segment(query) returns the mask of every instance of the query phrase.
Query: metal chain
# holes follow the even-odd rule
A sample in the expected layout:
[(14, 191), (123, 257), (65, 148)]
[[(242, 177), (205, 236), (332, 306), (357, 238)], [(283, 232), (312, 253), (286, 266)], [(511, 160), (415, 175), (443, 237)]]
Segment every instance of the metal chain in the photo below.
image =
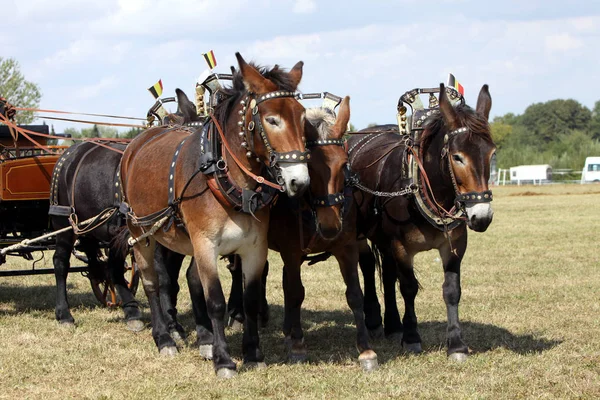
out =
[(372, 190), (364, 186), (357, 180), (353, 182), (352, 181), (352, 185), (372, 195), (379, 197), (397, 197), (406, 195), (418, 192), (418, 186), (415, 184), (411, 184), (407, 186), (403, 189), (399, 191), (391, 192), (385, 192)]

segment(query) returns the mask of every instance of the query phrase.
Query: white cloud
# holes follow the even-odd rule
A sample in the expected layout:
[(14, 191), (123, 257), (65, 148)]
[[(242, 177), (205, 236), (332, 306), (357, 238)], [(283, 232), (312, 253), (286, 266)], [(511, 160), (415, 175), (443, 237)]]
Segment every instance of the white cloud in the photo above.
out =
[(314, 12), (316, 9), (316, 4), (314, 0), (296, 0), (294, 4), (293, 11), (295, 13), (304, 14), (308, 14)]
[(552, 52), (563, 52), (580, 48), (584, 45), (581, 39), (575, 37), (568, 33), (563, 33), (561, 34), (555, 34), (547, 36), (545, 40), (546, 49)]
[(116, 88), (118, 81), (113, 75), (108, 77), (102, 78), (99, 82), (72, 89), (72, 93), (74, 98), (83, 100), (101, 96), (102, 97), (106, 96), (106, 93), (110, 93), (110, 89)]

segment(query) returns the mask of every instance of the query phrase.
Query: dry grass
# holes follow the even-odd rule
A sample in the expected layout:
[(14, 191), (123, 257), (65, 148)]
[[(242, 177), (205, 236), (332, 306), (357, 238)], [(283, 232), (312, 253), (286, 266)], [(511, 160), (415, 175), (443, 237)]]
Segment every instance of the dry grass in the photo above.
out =
[[(235, 380), (217, 381), (210, 362), (203, 361), (191, 345), (183, 346), (176, 359), (159, 358), (148, 329), (136, 335), (126, 330), (119, 312), (98, 307), (86, 279), (75, 273), (69, 278), (70, 300), (77, 323), (75, 330), (59, 327), (54, 320), (54, 279), (50, 276), (0, 278), (0, 398), (290, 398), (562, 398), (600, 398), (600, 258), (598, 247), (600, 220), (598, 185), (494, 188), (495, 219), (487, 233), (470, 235), (469, 249), (463, 264), (463, 296), (460, 309), (465, 338), (473, 354), (465, 364), (451, 364), (445, 359), (445, 309), (441, 295), (442, 274), (439, 259), (434, 252), (420, 254), (415, 263), (423, 288), (416, 300), (425, 353), (418, 356), (406, 356), (397, 344), (384, 341), (374, 343), (382, 367), (376, 372), (364, 375), (357, 364), (352, 317), (345, 302), (343, 284), (335, 263), (328, 262), (304, 268), (303, 277), (307, 292), (303, 316), (311, 363), (304, 365), (286, 365), (280, 329), (282, 319), (281, 262), (271, 253), (272, 269), (268, 293), (272, 308), (271, 325), (261, 333), (262, 342), (269, 366), (266, 370), (242, 372)], [(186, 328), (193, 332), (187, 291), (180, 296), (180, 310)], [(232, 354), (239, 360), (241, 356), (241, 335), (227, 332)], [(29, 264), (10, 259), (10, 267)], [(227, 272), (223, 269), (224, 287), (228, 288)], [(191, 332), (188, 341), (192, 344), (195, 334)], [(141, 289), (137, 297), (146, 301)]]

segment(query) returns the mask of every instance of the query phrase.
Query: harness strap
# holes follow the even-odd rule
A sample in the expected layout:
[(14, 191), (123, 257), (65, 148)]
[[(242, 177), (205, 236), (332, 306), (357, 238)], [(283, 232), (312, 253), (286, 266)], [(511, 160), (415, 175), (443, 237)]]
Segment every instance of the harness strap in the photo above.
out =
[(223, 144), (233, 159), (236, 164), (245, 174), (249, 176), (257, 182), (261, 184), (264, 184), (278, 190), (283, 191), (283, 187), (279, 185), (273, 183), (267, 180), (263, 176), (258, 176), (246, 168), (239, 160), (229, 146), (221, 127), (215, 117), (211, 113), (211, 118), (216, 127), (219, 134), (221, 138)]

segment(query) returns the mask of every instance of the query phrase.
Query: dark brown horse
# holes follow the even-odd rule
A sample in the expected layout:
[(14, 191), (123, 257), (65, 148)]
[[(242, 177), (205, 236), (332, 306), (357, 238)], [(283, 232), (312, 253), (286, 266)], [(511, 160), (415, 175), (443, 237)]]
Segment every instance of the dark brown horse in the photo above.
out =
[[(133, 248), (152, 311), (153, 337), (161, 354), (175, 354), (177, 350), (164, 319), (158, 292), (159, 284), (154, 265), (154, 253), (156, 240), (171, 251), (194, 256), (202, 285), (213, 332), (213, 363), (218, 377), (231, 377), (235, 375), (235, 364), (230, 357), (224, 334), (225, 301), (217, 270), (217, 256), (235, 253), (241, 255), (246, 283), (244, 299), (246, 315), (243, 343), (244, 363), (248, 365), (263, 365), (264, 357), (260, 349), (257, 325), (257, 312), (259, 303), (260, 279), (267, 254), (267, 233), (269, 218), (270, 189), (274, 187), (284, 191), (291, 197), (300, 196), (309, 184), (307, 161), (311, 157), (305, 150), (304, 125), (304, 109), (296, 99), (294, 93), (302, 77), (302, 62), (297, 63), (288, 73), (279, 68), (261, 71), (244, 61), (238, 52), (239, 73), (234, 76), (233, 88), (223, 92), (224, 99), (216, 106), (212, 120), (202, 131), (192, 132), (180, 127), (149, 129), (133, 140), (126, 150), (121, 165), (121, 175), (125, 197), (131, 209), (128, 220)], [(269, 181), (269, 173), (275, 176), (278, 184)]]
[[(382, 256), (382, 274), (385, 302), (384, 330), (386, 335), (401, 335), (403, 343), (408, 351), (421, 352), (421, 340), (418, 333), (414, 302), (419, 286), (413, 270), (413, 259), (416, 253), (438, 248), (443, 263), (444, 275), (443, 296), (447, 309), (448, 320), (447, 341), (449, 358), (464, 361), (469, 351), (462, 338), (458, 315), (458, 306), (461, 295), (460, 278), (460, 266), (467, 247), (467, 227), (479, 232), (485, 231), (491, 222), (493, 214), (490, 204), (492, 198), (488, 186), (491, 159), (495, 151), (488, 123), (491, 100), (486, 84), (481, 89), (475, 110), (465, 105), (452, 106), (445, 89), (441, 84), (439, 100), (439, 113), (436, 108), (423, 116), (425, 122), (420, 135), (411, 142), (405, 135), (401, 141), (397, 133), (354, 134), (349, 141), (349, 158), (353, 172), (358, 173), (360, 181), (371, 190), (357, 191), (355, 197), (359, 212), (358, 222), (360, 231), (378, 248)], [(380, 307), (376, 296), (373, 257), (368, 254), (368, 246), (363, 242), (361, 257), (361, 266), (365, 279), (365, 307), (367, 328), (374, 334), (381, 330)], [(405, 314), (401, 323), (396, 305), (395, 286), (398, 279), (405, 305)], [(408, 180), (402, 172), (412, 169), (414, 178)], [(418, 193), (411, 190), (411, 183), (419, 185)]]
[[(358, 255), (356, 237), (356, 210), (353, 203), (352, 189), (349, 185), (350, 172), (347, 165), (347, 154), (342, 140), (349, 118), (349, 107), (342, 102), (337, 120), (327, 123), (324, 112), (316, 109), (309, 119), (318, 130), (318, 138), (307, 143), (312, 149), (313, 157), (309, 166), (311, 181), (310, 189), (301, 201), (281, 197), (271, 211), (271, 223), (268, 236), (270, 249), (278, 251), (284, 263), (283, 274), (284, 304), (285, 313), (283, 331), (288, 349), (288, 358), (294, 362), (303, 362), (306, 358), (306, 349), (301, 323), (301, 308), (305, 295), (300, 269), (308, 254), (327, 252), (335, 256), (347, 287), (346, 298), (354, 316), (357, 329), (357, 348), (359, 352), (359, 362), (366, 371), (377, 369), (377, 356), (370, 346), (368, 334), (364, 321), (363, 296), (357, 273)], [(232, 286), (232, 298), (242, 292), (242, 277), (238, 270), (234, 270)], [(231, 299), (228, 305), (238, 312), (241, 306)], [(266, 306), (266, 299), (263, 299), (263, 312)], [(290, 209), (297, 210), (290, 214)]]

